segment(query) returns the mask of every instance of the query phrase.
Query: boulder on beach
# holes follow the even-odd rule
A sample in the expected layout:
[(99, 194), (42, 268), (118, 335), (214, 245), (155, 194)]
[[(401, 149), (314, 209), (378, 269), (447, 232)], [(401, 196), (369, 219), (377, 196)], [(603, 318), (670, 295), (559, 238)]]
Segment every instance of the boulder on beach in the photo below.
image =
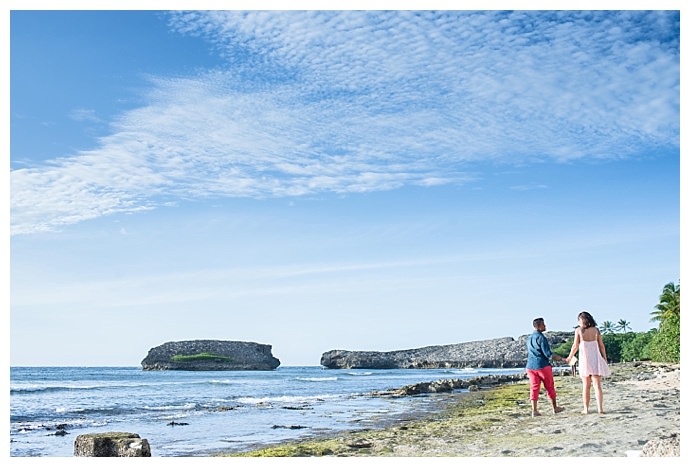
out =
[(680, 432), (674, 433), (668, 436), (660, 437), (650, 440), (644, 445), (639, 457), (680, 457)]
[(151, 452), (149, 444), (147, 440), (141, 438), (137, 433), (119, 432), (101, 433), (85, 434), (77, 436), (74, 445), (74, 455), (78, 457), (151, 457)]

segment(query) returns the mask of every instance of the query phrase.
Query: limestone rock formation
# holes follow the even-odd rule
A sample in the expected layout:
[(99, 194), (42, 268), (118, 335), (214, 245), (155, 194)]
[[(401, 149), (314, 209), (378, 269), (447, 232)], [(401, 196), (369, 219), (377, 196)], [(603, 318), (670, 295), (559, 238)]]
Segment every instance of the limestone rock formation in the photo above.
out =
[(203, 371), (247, 370), (273, 370), (280, 365), (280, 361), (272, 355), (271, 345), (250, 342), (211, 340), (190, 340), (184, 341), (168, 342), (151, 349), (141, 363), (143, 370), (180, 370)]
[[(526, 341), (528, 336), (524, 335), (516, 339), (509, 337), (446, 345), (432, 346), (414, 349), (382, 352), (378, 351), (359, 351), (333, 350), (323, 353), (321, 359), (321, 365), (330, 369), (385, 369), (456, 368), (518, 368), (526, 365)], [(545, 335), (553, 348), (566, 341), (573, 336), (573, 332), (546, 332)]]
[(110, 432), (104, 433), (85, 434), (77, 436), (74, 445), (74, 455), (78, 457), (151, 457), (151, 452), (148, 440), (140, 438), (139, 434), (123, 432)]

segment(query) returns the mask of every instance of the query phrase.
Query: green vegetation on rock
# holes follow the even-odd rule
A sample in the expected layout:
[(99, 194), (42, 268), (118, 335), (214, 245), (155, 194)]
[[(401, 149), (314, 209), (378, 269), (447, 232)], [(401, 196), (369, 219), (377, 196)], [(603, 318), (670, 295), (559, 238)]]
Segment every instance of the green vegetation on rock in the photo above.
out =
[(191, 362), (202, 361), (206, 360), (217, 361), (232, 362), (234, 358), (230, 357), (206, 352), (196, 354), (192, 355), (176, 355), (172, 357), (172, 361), (179, 362)]

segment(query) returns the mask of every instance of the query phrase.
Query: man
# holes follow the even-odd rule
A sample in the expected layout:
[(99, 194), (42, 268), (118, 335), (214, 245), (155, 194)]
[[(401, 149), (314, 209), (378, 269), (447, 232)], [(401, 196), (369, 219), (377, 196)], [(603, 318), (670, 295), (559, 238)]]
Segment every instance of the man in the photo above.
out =
[(543, 334), (546, 328), (543, 318), (537, 318), (533, 320), (534, 332), (527, 338), (527, 349), (528, 355), (526, 369), (530, 382), (530, 397), (532, 409), (532, 418), (541, 415), (538, 409), (538, 402), (541, 385), (543, 384), (548, 396), (551, 400), (554, 414), (562, 412), (564, 408), (557, 406), (555, 386), (553, 376), (552, 367), (550, 361), (552, 359), (564, 361), (563, 357), (552, 354), (549, 342)]

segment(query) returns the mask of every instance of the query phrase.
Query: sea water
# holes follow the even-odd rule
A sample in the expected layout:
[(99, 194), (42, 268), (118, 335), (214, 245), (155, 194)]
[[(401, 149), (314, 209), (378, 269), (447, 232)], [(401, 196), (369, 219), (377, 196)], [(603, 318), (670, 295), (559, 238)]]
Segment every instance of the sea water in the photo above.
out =
[(238, 452), (291, 440), (333, 435), (341, 431), (374, 428), (436, 409), (446, 396), (374, 397), (372, 392), (398, 388), (409, 384), (453, 378), (469, 378), (486, 374), (522, 373), (524, 369), (331, 370), (315, 366), (282, 366), (272, 371), (144, 371), (139, 367), (11, 367), (10, 375), (10, 455), (19, 457), (54, 456), (73, 456), (75, 438), (80, 434), (116, 431), (133, 432), (148, 440), (154, 457), (205, 456), (220, 452)]

